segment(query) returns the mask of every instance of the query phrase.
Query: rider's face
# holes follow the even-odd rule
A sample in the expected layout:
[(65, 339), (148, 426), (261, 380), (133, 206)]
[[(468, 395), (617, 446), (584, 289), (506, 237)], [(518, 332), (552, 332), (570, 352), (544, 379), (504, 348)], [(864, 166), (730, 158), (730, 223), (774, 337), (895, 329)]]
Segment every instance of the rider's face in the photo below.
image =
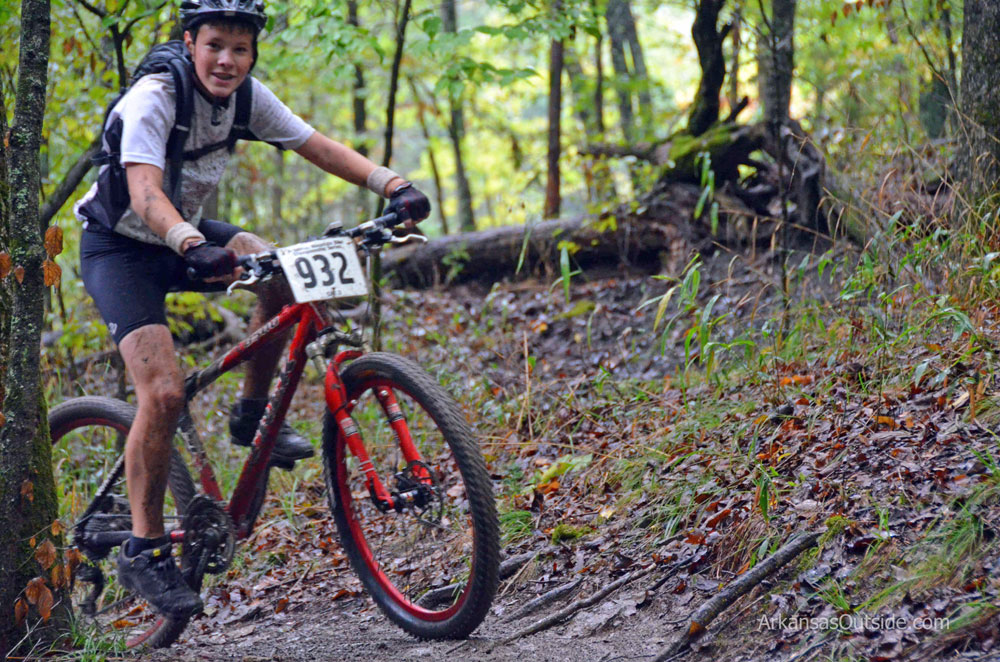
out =
[(215, 97), (224, 98), (233, 93), (245, 79), (253, 64), (253, 37), (250, 32), (223, 26), (219, 27), (207, 24), (200, 26), (195, 40), (188, 31), (184, 35), (185, 42), (192, 55), (197, 80), (203, 89)]

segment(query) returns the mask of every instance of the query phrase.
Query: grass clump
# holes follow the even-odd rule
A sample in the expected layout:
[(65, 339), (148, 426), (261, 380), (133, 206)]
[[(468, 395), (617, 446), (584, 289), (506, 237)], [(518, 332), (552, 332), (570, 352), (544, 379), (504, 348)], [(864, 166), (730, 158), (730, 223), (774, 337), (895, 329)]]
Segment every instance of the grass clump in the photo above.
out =
[(595, 531), (592, 527), (586, 526), (579, 527), (564, 523), (559, 523), (552, 529), (551, 540), (554, 545), (563, 542), (570, 542), (575, 541)]
[(499, 515), (499, 519), (501, 528), (502, 541), (505, 546), (531, 537), (534, 528), (533, 523), (533, 515), (530, 511), (524, 510), (513, 510)]

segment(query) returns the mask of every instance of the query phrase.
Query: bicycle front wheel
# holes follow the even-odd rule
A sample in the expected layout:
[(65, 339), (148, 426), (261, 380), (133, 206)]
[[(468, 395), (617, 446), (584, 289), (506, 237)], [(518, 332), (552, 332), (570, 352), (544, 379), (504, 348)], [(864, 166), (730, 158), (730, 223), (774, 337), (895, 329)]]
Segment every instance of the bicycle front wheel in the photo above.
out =
[[(328, 412), (324, 427), (324, 461), (330, 502), (343, 545), (358, 576), (377, 604), (392, 621), (414, 636), (437, 639), (466, 637), (487, 615), (497, 588), (499, 560), (499, 528), (490, 479), (480, 450), (461, 411), (445, 390), (414, 362), (396, 355), (373, 352), (350, 363), (342, 373), (349, 409), (373, 468), (368, 469), (353, 455), (338, 424)], [(371, 489), (371, 479), (376, 476), (391, 498), (391, 505)]]
[[(74, 546), (86, 555), (88, 561), (78, 570), (72, 596), (75, 607), (92, 616), (98, 625), (123, 634), (126, 647), (167, 647), (179, 637), (189, 619), (163, 617), (155, 612), (143, 601), (128, 594), (114, 584), (104, 591), (105, 579), (116, 576), (114, 545), (94, 543), (101, 534), (126, 533), (131, 530), (131, 519), (125, 486), (124, 465), (120, 460), (126, 438), (137, 411), (131, 404), (110, 398), (87, 396), (66, 401), (51, 409), (48, 417), (53, 445), (53, 461), (62, 510), (61, 516), (72, 529)], [(184, 514), (196, 491), (188, 469), (176, 449), (172, 449), (168, 477), (169, 494), (165, 508), (166, 516), (176, 520)]]

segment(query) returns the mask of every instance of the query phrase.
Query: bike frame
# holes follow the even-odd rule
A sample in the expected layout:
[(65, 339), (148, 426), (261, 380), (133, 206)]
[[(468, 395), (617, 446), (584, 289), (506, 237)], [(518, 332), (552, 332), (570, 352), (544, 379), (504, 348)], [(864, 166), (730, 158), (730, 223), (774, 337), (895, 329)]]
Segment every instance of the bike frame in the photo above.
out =
[[(358, 349), (338, 350), (330, 360), (326, 358), (329, 349), (348, 340), (347, 336), (334, 330), (334, 320), (323, 302), (291, 304), (208, 366), (189, 375), (185, 383), (186, 402), (221, 376), (249, 359), (264, 346), (277, 341), (288, 329), (295, 328), (284, 367), (281, 371), (229, 502), (226, 509), (233, 522), (237, 539), (244, 539), (251, 534), (266, 491), (270, 458), (277, 436), (308, 359), (313, 357), (325, 371), (324, 386), (326, 403), (340, 430), (343, 439), (365, 475), (371, 497), (379, 508), (385, 510), (402, 507), (401, 499), (389, 493), (370, 460), (358, 430), (349, 413), (351, 406), (340, 373), (341, 363), (360, 357), (364, 353)], [(180, 435), (192, 457), (199, 481), (207, 494), (220, 502), (225, 501), (186, 404), (178, 423)], [(375, 394), (399, 442), (404, 459), (408, 462), (422, 461), (409, 432), (405, 419), (391, 389), (378, 387)], [(181, 543), (184, 538), (184, 530), (170, 530), (171, 539)]]

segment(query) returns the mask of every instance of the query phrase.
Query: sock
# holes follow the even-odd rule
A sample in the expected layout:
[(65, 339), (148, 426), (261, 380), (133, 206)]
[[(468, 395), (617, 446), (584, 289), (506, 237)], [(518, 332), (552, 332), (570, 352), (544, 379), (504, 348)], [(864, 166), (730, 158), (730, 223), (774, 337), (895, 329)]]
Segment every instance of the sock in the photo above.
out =
[(239, 402), (239, 408), (242, 417), (252, 416), (259, 420), (263, 415), (267, 405), (268, 398), (241, 398)]
[(155, 538), (149, 538), (137, 537), (133, 533), (125, 543), (125, 552), (127, 556), (133, 557), (144, 551), (158, 547), (169, 542), (169, 536), (167, 535)]

